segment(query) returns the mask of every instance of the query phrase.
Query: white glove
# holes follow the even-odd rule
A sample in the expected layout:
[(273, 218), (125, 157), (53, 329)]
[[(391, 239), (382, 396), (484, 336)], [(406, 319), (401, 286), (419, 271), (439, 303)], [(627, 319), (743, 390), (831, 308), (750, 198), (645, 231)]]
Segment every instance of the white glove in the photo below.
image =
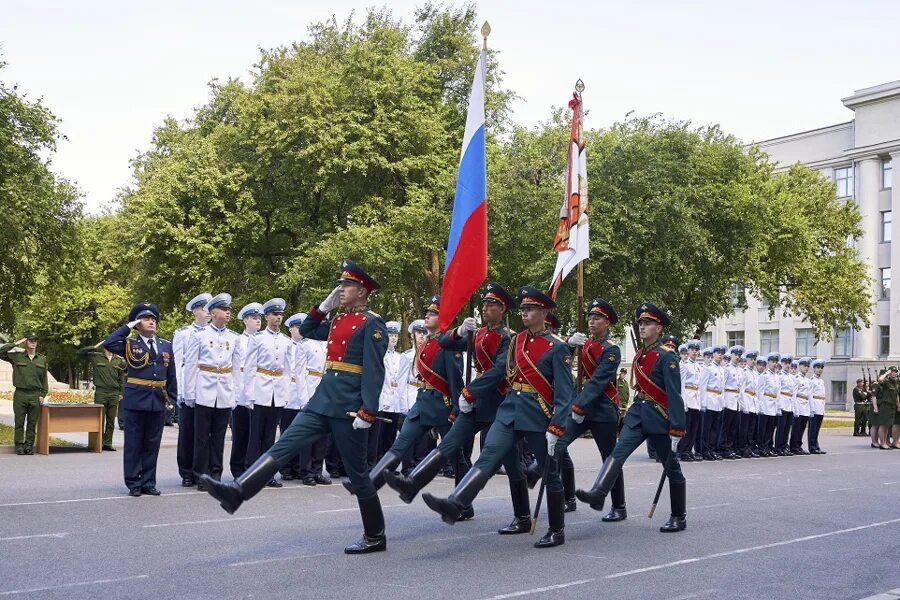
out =
[(676, 436), (670, 436), (671, 442), (671, 451), (673, 452), (677, 452), (677, 449), (679, 444), (681, 440), (681, 438)]
[(583, 346), (588, 338), (584, 333), (576, 332), (570, 336), (568, 340), (568, 345), (574, 347), (579, 346)]
[(356, 430), (361, 429), (366, 429), (370, 428), (372, 424), (364, 420), (359, 417), (355, 417), (351, 427)]
[(130, 322), (126, 325), (130, 328), (128, 329), (134, 329), (136, 326), (140, 321), (140, 319), (138, 319)]
[(340, 286), (336, 286), (332, 291), (319, 305), (319, 311), (326, 314), (338, 307), (340, 303), (339, 294), (340, 290)]
[(573, 411), (571, 415), (572, 420), (578, 424), (582, 424), (585, 420), (585, 416), (584, 415), (580, 415), (576, 413)]
[(547, 442), (547, 452), (549, 457), (554, 457), (557, 443), (560, 438), (556, 435), (547, 431), (545, 435)]
[(196, 404), (196, 399), (194, 399), (182, 398), (181, 400), (182, 404), (186, 405), (187, 407), (194, 408)]
[(461, 394), (458, 401), (459, 408), (459, 412), (464, 413), (470, 413), (473, 409), (473, 403), (471, 403)]
[(474, 331), (478, 328), (475, 319), (472, 317), (468, 317), (463, 320), (462, 324), (458, 327), (456, 332), (459, 337), (463, 337), (469, 333)]

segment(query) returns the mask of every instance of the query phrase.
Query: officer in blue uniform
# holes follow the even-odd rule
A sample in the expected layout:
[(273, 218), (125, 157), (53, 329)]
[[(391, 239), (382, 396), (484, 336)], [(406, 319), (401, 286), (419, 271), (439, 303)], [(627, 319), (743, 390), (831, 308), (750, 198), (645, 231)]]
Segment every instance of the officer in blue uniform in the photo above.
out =
[[(323, 436), (332, 434), (358, 501), (364, 528), (364, 536), (360, 541), (345, 548), (348, 555), (386, 550), (383, 513), (380, 502), (366, 468), (367, 436), (378, 412), (385, 371), (383, 359), (387, 349), (387, 330), (382, 317), (368, 309), (368, 297), (381, 286), (353, 261), (344, 260), (338, 285), (320, 305), (311, 308), (301, 327), (301, 333), (306, 339), (327, 340), (325, 372), (322, 380), (306, 406), (274, 445), (265, 452), (234, 482), (222, 483), (204, 475), (202, 479), (209, 488), (208, 492), (231, 514), (245, 501), (256, 495), (293, 456)], [(348, 310), (330, 320), (328, 314), (341, 305)]]
[[(156, 467), (164, 423), (166, 407), (177, 399), (177, 390), (174, 355), (171, 342), (156, 337), (156, 329), (160, 316), (157, 305), (148, 303), (139, 303), (129, 313), (129, 323), (113, 331), (103, 342), (103, 347), (113, 353), (126, 359), (127, 375), (121, 406), (125, 433), (123, 460), (124, 466), (124, 478), (130, 496), (137, 497), (143, 494), (160, 495), (156, 487)], [(129, 337), (132, 329), (136, 330), (137, 336)]]
[(571, 370), (571, 348), (560, 338), (549, 332), (545, 322), (548, 312), (556, 306), (554, 300), (532, 286), (519, 289), (518, 296), (524, 329), (511, 339), (508, 352), (501, 362), (510, 388), (498, 409), (496, 418), (489, 431), (484, 448), (475, 464), (447, 498), (439, 498), (427, 493), (423, 494), (424, 502), (450, 525), (456, 522), (516, 445), (518, 439), (527, 438), (543, 472), (546, 461), (550, 460), (546, 473), (549, 530), (534, 546), (539, 548), (554, 547), (564, 543), (564, 494), (558, 466), (553, 458), (559, 439), (566, 435), (565, 425), (569, 416), (574, 390), (574, 381)]
[[(473, 363), (478, 375), (464, 388), (458, 401), (459, 411), (448, 434), (442, 437), (441, 443), (405, 477), (388, 470), (383, 474), (388, 485), (400, 494), (401, 499), (408, 504), (440, 471), (442, 466), (468, 444), (473, 443), (476, 433), (489, 429), (508, 388), (503, 364), (509, 347), (510, 333), (503, 323), (506, 312), (515, 306), (515, 301), (511, 294), (497, 282), (488, 282), (482, 295), (482, 317), (484, 325), (478, 328), (473, 317), (466, 318), (461, 325), (441, 335), (438, 341), (441, 347), (452, 352), (467, 351), (471, 342), (473, 350)], [(515, 447), (502, 459), (509, 481), (514, 511), (514, 519), (510, 525), (499, 530), (499, 534), (515, 534), (529, 531), (531, 523), (527, 484)], [(465, 473), (456, 468), (456, 484), (461, 481)], [(463, 517), (475, 514), (467, 509)]]
[(676, 532), (686, 529), (686, 482), (679, 463), (672, 454), (677, 452), (677, 446), (685, 432), (685, 411), (681, 393), (680, 371), (677, 354), (661, 345), (660, 338), (663, 328), (670, 323), (666, 313), (651, 303), (643, 303), (636, 310), (636, 319), (643, 347), (634, 358), (632, 369), (635, 379), (636, 394), (632, 405), (625, 417), (623, 429), (611, 456), (605, 460), (590, 491), (577, 490), (578, 499), (601, 511), (605, 498), (621, 474), (624, 461), (647, 438), (654, 439), (656, 450), (668, 474), (672, 516), (659, 530), (663, 532)]

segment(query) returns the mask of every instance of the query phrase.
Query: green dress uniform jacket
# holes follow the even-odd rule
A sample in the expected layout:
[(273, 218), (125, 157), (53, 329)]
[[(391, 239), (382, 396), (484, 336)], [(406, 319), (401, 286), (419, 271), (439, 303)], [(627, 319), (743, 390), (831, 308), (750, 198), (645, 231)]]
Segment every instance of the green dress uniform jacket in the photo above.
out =
[(48, 377), (48, 366), (46, 356), (36, 353), (34, 358), (29, 358), (25, 351), (17, 352), (10, 352), (15, 348), (21, 348), (12, 342), (0, 346), (0, 359), (10, 363), (13, 368), (13, 384), (16, 389), (15, 394), (19, 395), (23, 394), (37, 398), (46, 396), (49, 392)]
[(91, 347), (78, 350), (76, 354), (80, 356), (91, 365), (93, 383), (95, 388), (95, 398), (113, 396), (117, 399), (123, 394), (126, 380), (126, 364), (122, 358), (114, 355), (108, 360), (102, 350)]

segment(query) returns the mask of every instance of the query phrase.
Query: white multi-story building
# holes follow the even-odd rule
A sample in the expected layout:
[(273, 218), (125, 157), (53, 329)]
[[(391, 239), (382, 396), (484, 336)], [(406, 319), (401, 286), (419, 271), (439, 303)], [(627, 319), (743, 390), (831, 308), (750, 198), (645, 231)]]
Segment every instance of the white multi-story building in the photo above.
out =
[[(782, 316), (780, 309), (770, 319), (768, 307), (751, 297), (746, 297), (748, 308), (716, 321), (704, 335), (704, 345), (715, 343), (740, 344), (750, 349), (822, 358), (828, 362), (824, 373), (829, 407), (844, 407), (852, 404), (849, 392), (867, 368), (873, 370), (888, 364), (900, 364), (900, 214), (895, 222), (892, 207), (900, 202), (900, 191), (892, 188), (892, 164), (900, 164), (900, 80), (860, 90), (842, 100), (844, 106), (853, 111), (853, 119), (847, 122), (763, 141), (756, 144), (783, 168), (800, 162), (834, 180), (839, 197), (854, 199), (859, 206), (863, 236), (854, 242), (872, 277), (871, 298), (873, 307), (871, 325), (855, 331), (851, 328), (835, 331), (833, 341), (817, 343), (812, 330), (801, 316)], [(735, 295), (743, 295), (743, 289), (736, 288)]]

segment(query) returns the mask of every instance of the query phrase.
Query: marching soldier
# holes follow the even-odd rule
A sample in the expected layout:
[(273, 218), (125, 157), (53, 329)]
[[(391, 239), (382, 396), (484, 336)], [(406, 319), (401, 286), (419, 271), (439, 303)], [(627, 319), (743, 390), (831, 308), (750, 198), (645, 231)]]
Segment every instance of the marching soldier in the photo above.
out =
[[(189, 338), (206, 327), (209, 321), (209, 313), (206, 309), (207, 304), (212, 298), (212, 294), (204, 292), (191, 299), (186, 306), (186, 310), (193, 315), (194, 319), (193, 323), (179, 328), (175, 330), (172, 341), (177, 383), (179, 394), (176, 405), (172, 407), (177, 413), (179, 429), (177, 451), (176, 455), (179, 473), (182, 478), (182, 487), (191, 487), (197, 484), (193, 470), (193, 454), (195, 441), (194, 416), (194, 405), (187, 403), (183, 397), (183, 393), (186, 384), (183, 371), (184, 359), (184, 352)], [(166, 421), (169, 425), (170, 413), (167, 406)]]
[(705, 412), (703, 423), (703, 437), (705, 448), (703, 456), (704, 460), (720, 460), (724, 457), (718, 452), (719, 437), (723, 405), (724, 377), (723, 359), (726, 348), (722, 345), (714, 345), (712, 349), (712, 360), (701, 370), (700, 389), (704, 399)]
[[(332, 433), (358, 501), (364, 528), (364, 536), (360, 541), (345, 548), (347, 554), (369, 553), (387, 549), (382, 508), (375, 489), (366, 471), (366, 446), (368, 429), (376, 419), (379, 398), (383, 383), (387, 332), (382, 318), (368, 309), (368, 296), (381, 286), (353, 261), (345, 260), (339, 284), (320, 305), (312, 307), (300, 328), (304, 338), (328, 341), (326, 369), (322, 380), (306, 407), (276, 443), (270, 448), (236, 481), (225, 484), (204, 476), (204, 480), (210, 487), (209, 493), (231, 514), (245, 501), (255, 496), (294, 454), (325, 434)], [(329, 320), (327, 314), (342, 305), (349, 311)], [(348, 412), (356, 415), (351, 421)]]
[[(28, 331), (23, 338), (13, 343), (8, 343), (0, 346), (0, 359), (12, 364), (14, 392), (13, 397), (13, 406), (15, 423), (14, 430), (15, 451), (17, 455), (32, 455), (37, 421), (39, 417), (40, 405), (49, 392), (48, 379), (48, 362), (45, 356), (36, 352), (38, 341), (35, 331)], [(24, 346), (24, 351), (19, 348)]]
[[(823, 360), (817, 359), (812, 361), (813, 375), (810, 381), (810, 420), (808, 436), (808, 441), (809, 453), (814, 454), (826, 454), (827, 452), (821, 449), (818, 442), (818, 438), (825, 412), (825, 382), (820, 378), (826, 364)], [(900, 447), (894, 439), (895, 447)]]
[(554, 456), (561, 440), (566, 434), (565, 424), (571, 411), (574, 383), (570, 367), (571, 349), (562, 339), (549, 333), (546, 327), (547, 313), (556, 306), (552, 298), (532, 287), (523, 287), (517, 292), (524, 329), (510, 340), (508, 352), (501, 362), (510, 388), (498, 409), (496, 418), (489, 431), (485, 445), (477, 461), (455, 488), (448, 498), (439, 498), (427, 493), (423, 494), (424, 502), (449, 524), (460, 521), (478, 493), (515, 448), (519, 438), (527, 438), (541, 469), (546, 475), (549, 530), (535, 545), (538, 549), (564, 544), (564, 491)]
[[(309, 398), (306, 386), (308, 357), (300, 330), (300, 326), (307, 316), (306, 313), (295, 313), (284, 322), (289, 331), (291, 340), (290, 369), (290, 389), (288, 399), (280, 414), (279, 423), (279, 429), (283, 435), (295, 418), (305, 406)], [(311, 475), (305, 476), (301, 471), (302, 452), (298, 452), (292, 459), (281, 468), (282, 480), (302, 479), (303, 483), (307, 485), (316, 485), (315, 477)]]
[(686, 434), (682, 439), (678, 449), (680, 460), (690, 462), (702, 460), (702, 456), (693, 452), (694, 444), (701, 426), (700, 399), (699, 389), (700, 379), (700, 366), (697, 361), (701, 348), (700, 340), (692, 339), (687, 342), (687, 358), (680, 366), (680, 372), (682, 388), (682, 396), (686, 410)]
[[(156, 467), (164, 423), (166, 407), (177, 395), (177, 387), (174, 355), (171, 342), (157, 337), (156, 329), (160, 316), (157, 305), (149, 303), (139, 303), (130, 311), (128, 323), (112, 332), (103, 342), (103, 347), (115, 354), (124, 358), (127, 366), (127, 377), (121, 407), (125, 429), (125, 438), (123, 464), (125, 483), (132, 498), (145, 494), (156, 496), (161, 494), (156, 487)], [(139, 334), (129, 338), (132, 328)]]
[(102, 341), (95, 345), (80, 349), (75, 353), (88, 361), (91, 366), (92, 377), (95, 390), (94, 395), (94, 403), (104, 405), (104, 423), (102, 439), (102, 450), (107, 451), (116, 451), (112, 445), (115, 423), (124, 389), (126, 374), (126, 367), (123, 359), (114, 355), (102, 346)]
[(854, 412), (854, 425), (853, 436), (866, 436), (866, 425), (868, 418), (868, 411), (869, 401), (864, 379), (861, 378), (856, 380), (856, 385), (853, 390)]
[[(368, 472), (376, 490), (384, 486), (384, 472), (393, 471), (416, 442), (436, 429), (442, 438), (446, 438), (458, 410), (456, 403), (463, 387), (460, 359), (454, 351), (442, 348), (439, 341), (440, 333), (438, 325), (440, 302), (440, 296), (432, 296), (425, 312), (425, 326), (428, 331), (428, 340), (416, 355), (416, 366), (420, 381), (416, 402), (409, 411), (397, 439), (386, 453)], [(456, 475), (458, 479), (464, 476), (468, 467), (457, 444), (457, 450), (447, 457), (456, 461)], [(466, 518), (471, 518), (474, 514), (469, 506)]]
[[(617, 389), (613, 381), (621, 360), (621, 349), (608, 340), (608, 329), (618, 322), (618, 314), (605, 299), (596, 298), (588, 306), (588, 323), (591, 337), (585, 340), (583, 334), (575, 333), (569, 340), (570, 344), (582, 345), (581, 362), (586, 383), (572, 404), (572, 411), (561, 444), (567, 447), (587, 431), (590, 431), (603, 461), (611, 456), (616, 444), (620, 398)], [(624, 478), (621, 473), (612, 486), (612, 505), (608, 514), (602, 517), (603, 522), (617, 522), (627, 519)], [(570, 484), (564, 483), (564, 487), (574, 487), (574, 472)]]
[[(267, 326), (259, 336), (250, 337), (243, 366), (244, 386), (254, 403), (247, 462), (254, 461), (274, 444), (281, 410), (286, 404), (290, 394), (291, 348), (291, 339), (279, 332), (285, 307), (285, 301), (280, 298), (272, 298), (263, 305), (263, 315)], [(273, 477), (266, 485), (279, 489), (283, 484)]]
[[(232, 297), (225, 292), (210, 299), (207, 309), (211, 316), (211, 324), (187, 338), (185, 347), (183, 373), (185, 381), (185, 388), (182, 394), (186, 404), (194, 406), (194, 422), (195, 438), (193, 471), (196, 481), (205, 474), (219, 481), (223, 470), (223, 459), (225, 435), (229, 419), (236, 405), (238, 389), (240, 385), (242, 357), (238, 334), (227, 328), (231, 315)], [(197, 489), (205, 491), (201, 481)]]
[[(249, 444), (251, 417), (253, 402), (244, 385), (243, 366), (241, 366), (236, 392), (236, 405), (232, 411), (231, 425), (232, 433), (232, 443), (230, 459), (230, 470), (234, 478), (239, 477), (246, 469), (247, 448)], [(245, 305), (238, 313), (238, 319), (244, 323), (244, 329), (237, 342), (242, 360), (246, 353), (250, 338), (257, 335), (261, 326), (262, 304), (255, 302)]]
[(625, 425), (611, 456), (605, 460), (590, 491), (577, 490), (578, 499), (601, 511), (606, 497), (621, 474), (625, 459), (648, 437), (652, 437), (669, 479), (671, 514), (669, 520), (660, 528), (660, 532), (676, 532), (686, 530), (686, 482), (679, 463), (668, 455), (676, 452), (678, 444), (685, 433), (685, 415), (677, 356), (663, 348), (659, 343), (660, 334), (669, 323), (668, 315), (651, 303), (644, 303), (636, 310), (636, 319), (643, 347), (634, 358), (633, 369), (637, 394), (625, 420)]
[[(514, 306), (514, 298), (498, 283), (489, 281), (481, 298), (483, 326), (478, 328), (473, 317), (466, 318), (460, 326), (442, 335), (439, 340), (440, 345), (447, 351), (461, 351), (467, 348), (470, 336), (474, 335), (472, 344), (474, 349), (473, 360), (478, 376), (463, 389), (459, 399), (459, 413), (450, 430), (437, 447), (405, 478), (387, 470), (384, 475), (388, 485), (400, 494), (401, 499), (408, 504), (435, 477), (449, 457), (456, 457), (466, 443), (494, 422), (499, 407), (509, 388), (503, 363), (508, 350), (510, 333), (503, 323), (507, 311)], [(502, 535), (515, 534), (529, 532), (531, 524), (527, 484), (518, 455), (517, 449), (512, 448), (502, 460), (507, 472), (515, 517), (510, 525), (497, 531)], [(457, 485), (465, 473), (456, 475)]]

